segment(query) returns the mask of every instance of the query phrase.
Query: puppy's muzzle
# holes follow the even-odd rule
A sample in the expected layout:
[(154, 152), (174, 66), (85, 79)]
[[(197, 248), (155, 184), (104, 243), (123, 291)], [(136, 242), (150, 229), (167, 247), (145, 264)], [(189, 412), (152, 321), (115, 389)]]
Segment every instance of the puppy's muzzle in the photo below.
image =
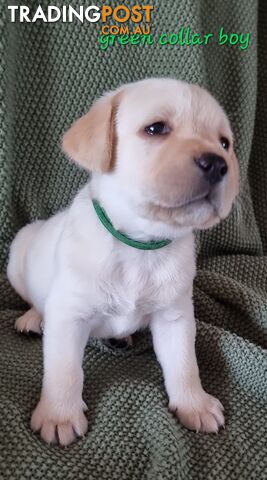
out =
[(205, 179), (212, 185), (213, 185), (223, 180), (223, 179), (227, 173), (228, 169), (226, 162), (223, 157), (213, 153), (205, 153), (195, 159), (195, 162), (201, 171)]

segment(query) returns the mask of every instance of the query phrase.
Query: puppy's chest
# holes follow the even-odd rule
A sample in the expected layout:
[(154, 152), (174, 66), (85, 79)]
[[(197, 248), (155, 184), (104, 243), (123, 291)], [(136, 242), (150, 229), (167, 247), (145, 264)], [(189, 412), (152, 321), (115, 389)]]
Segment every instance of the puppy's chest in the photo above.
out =
[(133, 314), (136, 316), (144, 316), (169, 304), (171, 299), (177, 295), (179, 286), (179, 273), (175, 264), (168, 261), (163, 261), (158, 257), (153, 259), (151, 255), (145, 255), (136, 261), (126, 260), (123, 261), (119, 260), (113, 262), (105, 268), (99, 285), (102, 293), (102, 298), (101, 307), (102, 315), (113, 316), (125, 316)]

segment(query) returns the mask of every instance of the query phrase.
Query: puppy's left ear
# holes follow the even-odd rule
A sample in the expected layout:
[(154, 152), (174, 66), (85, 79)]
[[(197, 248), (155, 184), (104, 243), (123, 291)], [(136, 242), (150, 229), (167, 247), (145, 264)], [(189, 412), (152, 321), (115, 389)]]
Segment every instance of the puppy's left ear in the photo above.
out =
[(106, 172), (112, 169), (114, 161), (116, 133), (115, 130), (115, 118), (120, 99), (121, 92), (115, 92), (109, 93), (94, 103), (89, 112), (75, 122), (63, 137), (62, 147), (64, 152), (85, 169), (93, 171)]

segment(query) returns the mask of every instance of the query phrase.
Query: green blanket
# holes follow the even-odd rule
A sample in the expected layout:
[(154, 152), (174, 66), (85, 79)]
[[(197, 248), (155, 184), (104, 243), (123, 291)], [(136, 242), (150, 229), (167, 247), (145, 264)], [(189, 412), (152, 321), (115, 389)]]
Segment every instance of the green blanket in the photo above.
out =
[[(79, 23), (11, 23), (6, 1), (1, 0), (0, 37), (1, 58), (0, 77), (0, 257), (2, 273), (0, 277), (0, 479), (101, 479), (171, 479), (267, 479), (266, 424), (266, 357), (263, 349), (266, 345), (267, 289), (267, 17), (266, 0), (215, 0), (147, 0), (146, 4), (156, 6), (152, 18), (152, 30), (155, 39), (162, 33), (177, 33), (183, 27), (191, 26), (191, 32), (218, 33), (222, 26), (226, 32), (252, 33), (250, 46), (244, 50), (238, 45), (219, 45), (215, 38), (207, 45), (184, 46), (138, 45), (117, 45), (101, 51), (98, 44), (100, 24)], [(70, 164), (60, 151), (60, 137), (74, 119), (86, 111), (94, 98), (106, 90), (147, 76), (172, 76), (205, 85), (220, 101), (229, 115), (234, 130), (236, 150), (241, 168), (241, 193), (229, 218), (217, 227), (198, 236), (199, 266), (194, 291), (195, 310), (198, 320), (197, 351), (203, 383), (206, 389), (221, 400), (225, 407), (226, 427), (218, 435), (198, 434), (186, 430), (169, 414), (161, 372), (152, 349), (149, 333), (137, 334), (133, 348), (127, 352), (113, 350), (97, 341), (88, 344), (84, 361), (85, 379), (84, 398), (88, 406), (89, 431), (85, 438), (65, 449), (46, 446), (29, 428), (31, 412), (39, 397), (42, 377), (42, 344), (39, 338), (21, 336), (13, 331), (14, 320), (26, 307), (7, 283), (5, 271), (9, 245), (16, 231), (26, 223), (37, 218), (46, 218), (67, 204), (87, 178), (86, 174)], [(31, 5), (40, 3), (46, 9), (48, 1), (19, 3)], [(91, 5), (88, 1), (75, 1), (72, 6)], [(54, 0), (53, 5), (61, 6), (62, 2)], [(138, 3), (128, 0), (124, 5)], [(114, 6), (119, 2), (106, 2)]]

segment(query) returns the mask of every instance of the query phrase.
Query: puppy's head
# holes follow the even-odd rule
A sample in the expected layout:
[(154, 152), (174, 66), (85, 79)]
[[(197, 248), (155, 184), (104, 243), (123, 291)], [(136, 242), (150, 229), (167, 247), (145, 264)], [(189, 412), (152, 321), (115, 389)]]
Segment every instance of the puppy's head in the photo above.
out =
[(63, 139), (63, 148), (66, 153), (81, 165), (87, 169), (109, 175), (146, 218), (163, 221), (175, 227), (208, 228), (229, 214), (234, 199), (238, 192), (239, 177), (237, 160), (233, 148), (233, 137), (229, 122), (223, 110), (212, 96), (202, 88), (179, 81), (168, 79), (151, 79), (127, 85), (108, 94), (96, 102), (88, 113), (76, 122), (65, 135)]

